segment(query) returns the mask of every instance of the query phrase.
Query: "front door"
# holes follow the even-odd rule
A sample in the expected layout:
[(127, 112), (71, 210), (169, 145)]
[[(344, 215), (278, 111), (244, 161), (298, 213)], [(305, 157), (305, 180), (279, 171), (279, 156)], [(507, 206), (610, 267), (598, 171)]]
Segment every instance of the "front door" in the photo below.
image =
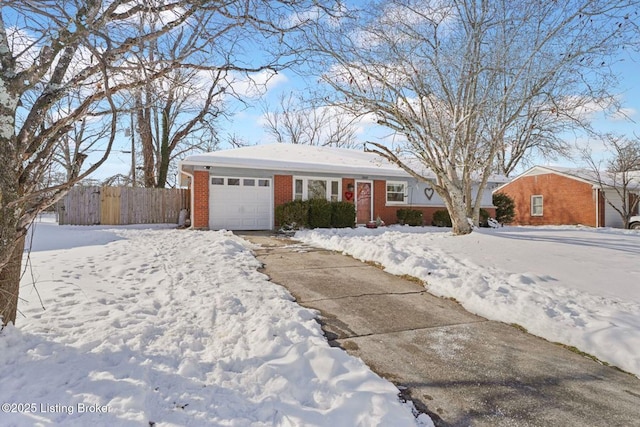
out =
[(371, 181), (356, 181), (356, 193), (355, 197), (356, 209), (356, 224), (365, 224), (373, 219), (372, 216), (373, 212), (372, 205), (372, 200), (373, 186)]

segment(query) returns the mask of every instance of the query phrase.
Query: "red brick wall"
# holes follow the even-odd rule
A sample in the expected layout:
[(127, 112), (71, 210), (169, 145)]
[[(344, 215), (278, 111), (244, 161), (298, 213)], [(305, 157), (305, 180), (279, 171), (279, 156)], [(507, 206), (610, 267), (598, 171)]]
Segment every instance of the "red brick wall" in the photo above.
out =
[[(596, 209), (595, 196), (591, 185), (574, 179), (555, 174), (544, 174), (520, 178), (506, 185), (501, 191), (511, 197), (515, 204), (515, 213), (514, 224), (521, 225), (570, 225), (579, 224), (591, 226), (595, 226)], [(543, 195), (543, 216), (531, 216), (531, 195)]]
[(194, 171), (194, 181), (192, 187), (194, 202), (194, 211), (192, 217), (192, 226), (195, 228), (208, 228), (209, 224), (209, 171)]
[[(446, 207), (429, 207), (405, 205), (396, 205), (386, 206), (386, 181), (382, 180), (376, 180), (374, 183), (374, 211), (373, 216), (375, 220), (378, 216), (388, 225), (397, 223), (397, 210), (402, 209), (410, 209), (422, 211), (424, 225), (431, 226), (434, 212), (441, 210), (446, 210)], [(491, 217), (495, 217), (495, 208), (486, 208), (486, 209)]]
[[(274, 212), (276, 207), (291, 201), (293, 200), (293, 176), (289, 175), (274, 175), (274, 180), (273, 184), (274, 188)], [(278, 222), (274, 219), (275, 227), (279, 226)]]
[[(355, 180), (352, 178), (343, 178), (342, 181), (342, 201), (348, 202), (354, 204), (355, 202), (355, 197), (353, 194), (351, 200), (347, 200), (346, 196), (345, 195), (348, 190), (347, 189), (349, 185), (351, 185), (355, 187)], [(355, 194), (355, 189), (351, 192)]]
[(274, 175), (274, 208), (281, 205), (293, 200), (293, 176), (289, 175)]

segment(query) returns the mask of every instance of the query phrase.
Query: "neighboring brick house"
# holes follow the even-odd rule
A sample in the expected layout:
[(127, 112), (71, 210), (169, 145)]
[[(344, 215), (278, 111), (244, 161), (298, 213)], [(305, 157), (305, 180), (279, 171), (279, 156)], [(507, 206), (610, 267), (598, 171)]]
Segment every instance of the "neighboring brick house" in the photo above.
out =
[[(606, 200), (610, 201), (619, 208), (621, 203), (621, 197), (606, 177), (601, 178), (604, 184), (602, 189), (592, 170), (542, 166), (534, 166), (511, 181), (495, 189), (494, 193), (500, 192), (509, 195), (515, 202), (515, 217), (512, 225), (583, 225), (595, 227), (622, 227), (623, 223), (620, 215)], [(640, 189), (640, 181), (632, 186), (636, 192)], [(638, 196), (631, 193), (631, 202)], [(637, 202), (635, 211), (637, 214)]]
[[(189, 178), (189, 184), (192, 189), (191, 211), (192, 227), (198, 228), (241, 230), (267, 230), (275, 228), (274, 212), (276, 207), (293, 200), (320, 197), (332, 200), (354, 203), (358, 225), (379, 218), (387, 224), (397, 223), (396, 212), (402, 208), (420, 209), (423, 213), (425, 224), (429, 225), (436, 210), (445, 209), (443, 202), (427, 183), (419, 182), (401, 169), (375, 154), (346, 149), (288, 144), (267, 144), (189, 156), (179, 166), (183, 175)], [(482, 207), (493, 213), (491, 190), (499, 184), (492, 181), (483, 195)]]

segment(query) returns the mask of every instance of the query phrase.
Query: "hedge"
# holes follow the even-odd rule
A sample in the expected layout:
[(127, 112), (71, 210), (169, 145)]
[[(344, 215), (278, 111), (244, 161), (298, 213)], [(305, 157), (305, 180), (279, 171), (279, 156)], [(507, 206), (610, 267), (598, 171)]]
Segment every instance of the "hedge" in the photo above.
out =
[(331, 202), (324, 199), (311, 199), (308, 201), (309, 209), (308, 224), (309, 228), (331, 228), (332, 207)]
[(281, 205), (277, 206), (275, 210), (275, 217), (277, 222), (284, 228), (296, 229), (308, 227), (309, 215), (309, 205), (306, 201), (294, 200), (294, 201)]
[(413, 226), (423, 226), (423, 215), (422, 211), (417, 210), (413, 209), (399, 209), (396, 214), (399, 223), (408, 225)]
[(331, 222), (333, 228), (346, 228), (355, 226), (356, 214), (355, 208), (354, 204), (347, 202), (332, 202), (332, 215)]
[(433, 216), (432, 225), (440, 227), (452, 227), (452, 224), (450, 216), (447, 210), (438, 210), (433, 213)]
[(347, 202), (332, 202), (322, 199), (312, 199), (303, 201), (297, 200), (280, 205), (275, 209), (275, 217), (277, 221), (283, 229), (318, 228), (337, 228), (354, 227), (356, 218), (355, 206)]
[(501, 224), (507, 224), (513, 221), (515, 216), (515, 203), (511, 197), (504, 193), (499, 192), (493, 194), (493, 205), (496, 206), (496, 220)]

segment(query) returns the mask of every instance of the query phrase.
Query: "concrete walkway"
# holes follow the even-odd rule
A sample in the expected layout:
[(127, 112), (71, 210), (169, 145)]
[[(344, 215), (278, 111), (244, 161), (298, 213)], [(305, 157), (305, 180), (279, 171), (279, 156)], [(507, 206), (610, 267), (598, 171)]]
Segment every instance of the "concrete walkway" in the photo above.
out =
[(418, 283), (388, 274), (375, 267), (334, 252), (307, 247), (289, 239), (241, 232), (242, 237), (261, 246), (255, 253), (272, 281), (286, 287), (300, 304), (319, 311), (323, 328), (331, 343), (360, 358), (378, 374), (396, 384), (419, 409), (429, 414), (438, 426), (640, 426), (640, 379), (602, 365), (559, 346), (525, 333), (509, 325), (488, 320), (469, 313), (453, 301), (432, 296)]

